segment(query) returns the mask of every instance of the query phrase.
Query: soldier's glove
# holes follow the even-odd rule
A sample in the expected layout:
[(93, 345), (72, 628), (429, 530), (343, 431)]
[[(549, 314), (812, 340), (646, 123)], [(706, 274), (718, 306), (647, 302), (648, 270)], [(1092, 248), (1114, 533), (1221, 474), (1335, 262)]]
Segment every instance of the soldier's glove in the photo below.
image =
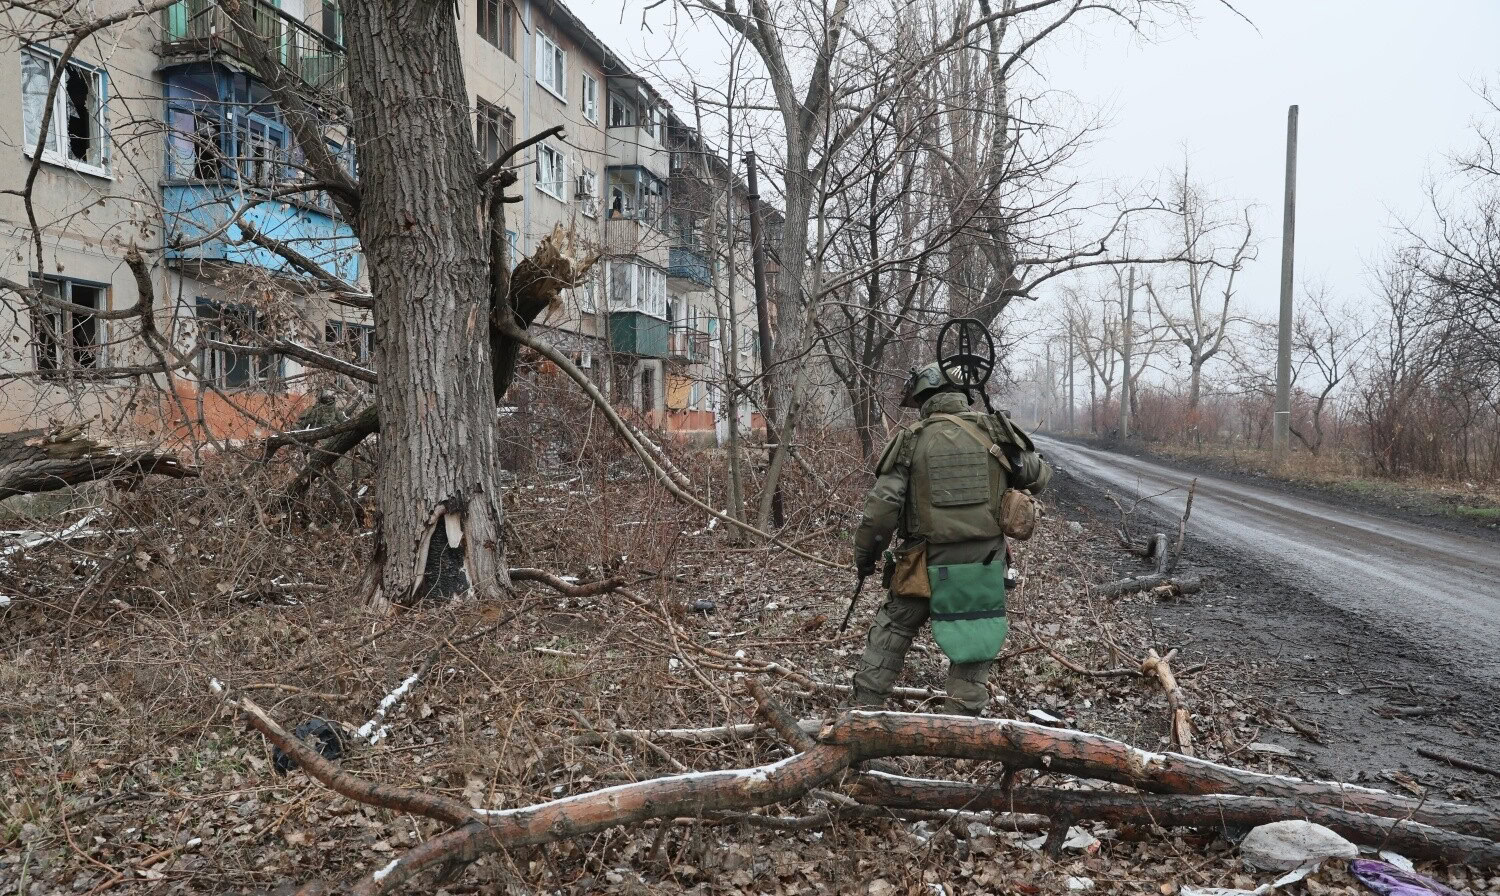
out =
[(857, 574), (861, 577), (867, 577), (873, 575), (876, 569), (876, 560), (874, 556), (860, 552), (856, 552), (855, 561), (855, 569)]

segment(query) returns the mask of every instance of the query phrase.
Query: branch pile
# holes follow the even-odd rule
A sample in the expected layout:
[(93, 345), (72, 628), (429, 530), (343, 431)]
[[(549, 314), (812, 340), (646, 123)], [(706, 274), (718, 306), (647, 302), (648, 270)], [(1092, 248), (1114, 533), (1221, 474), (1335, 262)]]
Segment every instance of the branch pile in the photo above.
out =
[[(477, 810), (444, 796), (368, 781), (343, 771), (291, 736), (257, 705), (241, 697), (228, 701), (245, 719), (322, 784), (351, 799), (373, 806), (424, 816), (448, 828), (349, 887), (312, 882), (299, 892), (389, 893), (425, 869), (465, 863), (491, 853), (568, 839), (653, 820), (697, 817), (798, 801), (818, 788), (841, 785), (858, 805), (921, 810), (985, 810), (1046, 816), (1054, 834), (1079, 820), (1215, 829), (1295, 818), (1313, 819), (1358, 842), (1395, 848), (1411, 856), (1484, 866), (1500, 865), (1500, 815), (1464, 804), (1413, 800), (1369, 788), (1250, 772), (1180, 754), (1147, 752), (1099, 735), (1009, 720), (878, 712), (847, 712), (810, 737), (757, 687), (751, 687), (763, 713), (798, 750), (787, 758), (750, 768), (693, 772), (646, 780), (513, 809)], [(865, 759), (922, 756), (1000, 762), (1007, 771), (996, 786), (852, 770)], [(1093, 788), (1009, 784), (1018, 769), (1088, 780)]]

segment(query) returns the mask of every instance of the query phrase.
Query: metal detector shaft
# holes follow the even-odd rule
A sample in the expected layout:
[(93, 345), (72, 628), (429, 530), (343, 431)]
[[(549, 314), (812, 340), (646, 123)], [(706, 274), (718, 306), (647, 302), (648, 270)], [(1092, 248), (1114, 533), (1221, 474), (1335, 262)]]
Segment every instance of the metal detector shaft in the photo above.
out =
[(840, 635), (846, 630), (859, 599), (862, 588), (867, 576), (864, 574), (859, 574), (855, 591), (839, 630)]

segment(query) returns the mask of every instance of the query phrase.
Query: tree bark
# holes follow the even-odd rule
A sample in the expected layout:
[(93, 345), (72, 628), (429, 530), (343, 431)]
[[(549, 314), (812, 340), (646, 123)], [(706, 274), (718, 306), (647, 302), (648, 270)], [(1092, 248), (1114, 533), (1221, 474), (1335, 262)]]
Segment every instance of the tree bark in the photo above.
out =
[(83, 426), (71, 425), (42, 430), (28, 430), (0, 435), (0, 500), (22, 494), (46, 492), (96, 480), (130, 478), (152, 474), (180, 478), (198, 476), (195, 468), (183, 464), (174, 456), (147, 450), (125, 451), (83, 436)]
[(496, 420), (491, 349), (485, 334), (490, 312), (489, 255), (484, 237), (485, 197), (469, 121), (467, 96), (452, 4), (430, 0), (349, 0), (346, 10), (350, 94), (355, 129), (360, 137), (361, 201), (356, 227), (370, 273), (376, 330), (377, 404), (381, 435), (377, 493), (382, 516), (375, 555), (381, 568), (372, 603), (471, 593), (496, 597), (509, 587), (500, 534), (503, 519), (496, 453)]
[(1433, 859), (1484, 867), (1500, 863), (1500, 844), (1482, 837), (1457, 833), (1429, 825), (1372, 815), (1304, 799), (1226, 794), (1198, 795), (1168, 795), (1113, 791), (1022, 787), (1006, 790), (940, 780), (915, 779), (875, 773), (862, 775), (852, 793), (860, 802), (897, 809), (988, 811), (1036, 814), (1054, 818), (1100, 821), (1118, 825), (1157, 825), (1164, 828), (1193, 827), (1225, 832), (1229, 827), (1248, 827), (1280, 820), (1303, 819), (1327, 826), (1356, 843), (1394, 849), (1412, 858)]

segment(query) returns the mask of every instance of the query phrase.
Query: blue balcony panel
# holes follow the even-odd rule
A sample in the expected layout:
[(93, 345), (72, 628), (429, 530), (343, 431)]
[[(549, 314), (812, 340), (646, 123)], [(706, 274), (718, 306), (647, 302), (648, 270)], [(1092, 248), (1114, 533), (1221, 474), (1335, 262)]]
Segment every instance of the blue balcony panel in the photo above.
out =
[(243, 239), (243, 234), (237, 224), (226, 225), (247, 202), (251, 204), (242, 218), (263, 235), (281, 242), (317, 263), (330, 276), (353, 286), (358, 278), (361, 255), (358, 241), (351, 227), (322, 210), (278, 200), (260, 200), (227, 184), (201, 183), (168, 185), (163, 188), (163, 197), (170, 233), (169, 246), (180, 246), (214, 235), (201, 244), (167, 249), (167, 259), (180, 261), (223, 262), (251, 265), (295, 277), (305, 277), (304, 273), (276, 253)]
[(670, 278), (687, 280), (705, 287), (711, 286), (711, 277), (709, 265), (704, 255), (693, 249), (682, 247), (671, 247), (669, 255), (669, 268), (668, 273)]

